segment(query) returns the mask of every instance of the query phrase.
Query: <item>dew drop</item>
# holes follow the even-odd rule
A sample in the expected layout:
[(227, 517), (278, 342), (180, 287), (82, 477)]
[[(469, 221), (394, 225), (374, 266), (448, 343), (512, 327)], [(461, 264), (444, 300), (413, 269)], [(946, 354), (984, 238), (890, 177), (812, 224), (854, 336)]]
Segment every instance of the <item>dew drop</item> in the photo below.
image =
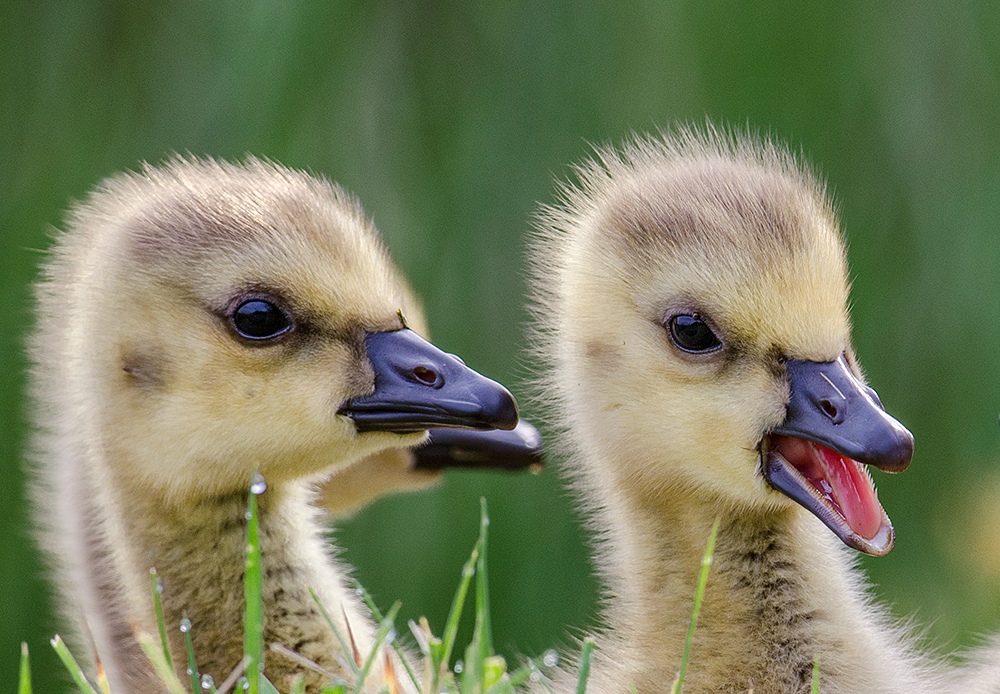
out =
[(559, 663), (559, 656), (557, 652), (553, 649), (549, 649), (544, 652), (542, 660), (544, 665), (548, 667), (556, 667)]
[(179, 627), (182, 633), (188, 633), (191, 628), (191, 623), (189, 619), (185, 617), (181, 619)]
[(464, 664), (462, 660), (457, 660), (454, 666), (454, 672), (457, 674), (461, 674), (464, 670)]
[(208, 690), (214, 687), (214, 678), (209, 674), (205, 674), (201, 676), (200, 685), (203, 690)]
[(261, 495), (269, 488), (263, 475), (256, 471), (251, 479), (250, 492), (255, 495)]
[(395, 629), (391, 629), (386, 636), (384, 640), (385, 644), (391, 644), (396, 640), (397, 633)]
[(190, 676), (193, 674), (193, 670), (191, 667), (187, 667), (186, 669), (186, 673), (189, 677)]
[(534, 669), (530, 672), (529, 677), (530, 681), (536, 683), (540, 681), (542, 677), (542, 673), (536, 669)]
[(249, 689), (249, 680), (245, 677), (240, 677), (237, 681), (236, 688), (240, 690), (245, 690)]
[(250, 511), (246, 511), (244, 515), (244, 516), (247, 521), (251, 520), (252, 516), (252, 514)]
[(355, 593), (357, 596), (362, 597), (364, 596), (364, 591), (363, 589), (359, 587), (360, 588), (356, 588)]

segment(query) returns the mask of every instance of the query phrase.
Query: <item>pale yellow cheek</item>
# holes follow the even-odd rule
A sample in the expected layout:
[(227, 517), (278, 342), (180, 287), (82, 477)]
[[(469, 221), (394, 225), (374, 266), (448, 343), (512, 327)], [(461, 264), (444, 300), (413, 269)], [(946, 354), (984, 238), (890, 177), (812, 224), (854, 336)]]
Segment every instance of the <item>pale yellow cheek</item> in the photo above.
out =
[[(762, 367), (737, 370), (727, 377), (717, 374), (712, 366), (680, 362), (651, 336), (645, 342), (636, 334), (630, 348), (618, 350), (615, 368), (606, 354), (591, 355), (588, 368), (572, 373), (576, 380), (568, 387), (569, 400), (574, 403), (579, 443), (618, 463), (610, 474), (621, 482), (636, 484), (652, 493), (681, 489), (696, 490), (742, 504), (768, 504), (770, 497), (760, 475), (758, 445), (763, 434), (784, 417), (784, 395), (781, 387)], [(602, 358), (610, 365), (605, 370), (594, 367)]]
[(183, 357), (166, 363), (161, 383), (141, 384), (119, 374), (120, 368), (112, 361), (105, 365), (105, 372), (115, 373), (107, 410), (109, 437), (123, 453), (141, 451), (143, 455), (130, 455), (123, 473), (151, 480), (180, 494), (193, 489), (207, 490), (229, 488), (249, 478), (250, 471), (268, 469), (270, 474), (291, 478), (346, 464), (383, 447), (406, 445), (405, 438), (394, 434), (359, 436), (349, 419), (335, 414), (343, 401), (367, 387), (363, 378), (346, 378), (356, 361), (344, 346), (333, 342), (324, 350), (282, 356), (279, 352), (252, 351), (212, 330), (169, 336), (161, 351)]

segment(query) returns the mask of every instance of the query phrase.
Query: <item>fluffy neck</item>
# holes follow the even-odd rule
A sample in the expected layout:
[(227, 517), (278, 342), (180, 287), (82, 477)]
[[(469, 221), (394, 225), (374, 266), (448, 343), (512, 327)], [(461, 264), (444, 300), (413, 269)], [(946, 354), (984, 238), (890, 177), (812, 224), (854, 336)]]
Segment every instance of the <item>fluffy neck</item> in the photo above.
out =
[[(169, 504), (151, 495), (119, 487), (94, 496), (86, 515), (94, 526), (88, 534), (95, 539), (89, 546), (85, 561), (96, 588), (88, 615), (100, 655), (104, 658), (113, 684), (120, 681), (122, 691), (159, 691), (132, 636), (134, 629), (156, 635), (149, 578), (149, 569), (155, 566), (164, 583), (162, 598), (175, 664), (184, 682), (185, 648), (178, 626), (185, 613), (192, 623), (191, 632), (200, 672), (212, 674), (218, 683), (241, 661), (243, 651), (244, 575), (246, 540), (246, 497), (244, 492)], [(306, 588), (313, 587), (343, 634), (347, 633), (345, 618), (361, 651), (365, 654), (371, 641), (371, 624), (356, 598), (344, 585), (344, 572), (328, 557), (311, 502), (311, 495), (302, 482), (273, 486), (258, 499), (264, 581), (265, 644), (281, 643), (337, 674), (345, 674), (338, 660), (341, 649)], [(279, 654), (265, 653), (266, 675), (282, 689), (301, 668)], [(318, 691), (326, 679), (307, 672), (308, 691)]]
[(641, 693), (665, 691), (677, 675), (694, 600), (701, 561), (714, 519), (721, 519), (715, 554), (694, 638), (685, 683), (685, 691), (809, 692), (814, 657), (820, 657), (823, 692), (919, 692), (938, 681), (935, 668), (912, 654), (907, 636), (889, 623), (885, 614), (870, 604), (863, 581), (842, 546), (810, 515), (796, 507), (775, 513), (753, 513), (700, 500), (684, 493), (649, 497), (619, 481), (610, 495), (605, 485), (593, 523), (599, 534), (598, 564), (608, 592), (605, 619), (608, 628), (599, 641), (589, 692), (626, 691), (629, 682)]

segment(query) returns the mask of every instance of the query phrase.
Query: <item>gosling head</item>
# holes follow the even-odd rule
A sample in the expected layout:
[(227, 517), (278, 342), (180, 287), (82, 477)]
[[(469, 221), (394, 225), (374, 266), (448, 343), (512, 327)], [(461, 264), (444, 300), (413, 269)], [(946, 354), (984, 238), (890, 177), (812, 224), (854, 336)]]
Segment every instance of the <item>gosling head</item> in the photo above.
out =
[(70, 314), (42, 318), (71, 324), (65, 349), (82, 380), (77, 384), (97, 402), (84, 416), (95, 428), (115, 474), (175, 499), (245, 488), (253, 469), (274, 483), (340, 467), (383, 448), (418, 445), (430, 427), (513, 428), (518, 418), (511, 394), (405, 328), (405, 316), (414, 300), (357, 202), (336, 185), (253, 158), (242, 165), (178, 158), (163, 166), (111, 179), (76, 209), (41, 291), (55, 293), (63, 286), (73, 287), (64, 298)]
[(558, 251), (538, 269), (548, 333), (542, 336), (555, 362), (557, 397), (567, 412), (575, 446), (598, 455), (582, 456), (604, 489), (635, 489), (654, 504), (682, 492), (736, 510), (773, 513), (798, 502), (818, 517), (849, 546), (870, 554), (885, 554), (893, 544), (893, 528), (877, 499), (867, 464), (895, 472), (908, 466), (914, 444), (909, 432), (885, 413), (875, 393), (865, 383), (851, 347), (845, 253), (834, 214), (821, 185), (786, 152), (766, 142), (685, 131), (677, 136), (635, 141), (622, 151), (605, 150), (579, 170), (581, 185), (565, 189), (565, 204), (543, 213), (541, 243)]

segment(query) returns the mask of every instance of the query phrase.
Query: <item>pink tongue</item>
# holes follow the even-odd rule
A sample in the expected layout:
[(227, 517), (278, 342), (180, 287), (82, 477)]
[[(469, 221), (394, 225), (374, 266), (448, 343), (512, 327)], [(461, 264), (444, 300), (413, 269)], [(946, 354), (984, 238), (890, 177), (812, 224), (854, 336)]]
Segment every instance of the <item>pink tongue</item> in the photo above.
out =
[(838, 507), (851, 529), (863, 538), (870, 540), (876, 536), (882, 524), (882, 516), (881, 507), (875, 495), (874, 487), (857, 462), (819, 444), (810, 443), (814, 455), (821, 460), (825, 479), (831, 489), (834, 505)]

